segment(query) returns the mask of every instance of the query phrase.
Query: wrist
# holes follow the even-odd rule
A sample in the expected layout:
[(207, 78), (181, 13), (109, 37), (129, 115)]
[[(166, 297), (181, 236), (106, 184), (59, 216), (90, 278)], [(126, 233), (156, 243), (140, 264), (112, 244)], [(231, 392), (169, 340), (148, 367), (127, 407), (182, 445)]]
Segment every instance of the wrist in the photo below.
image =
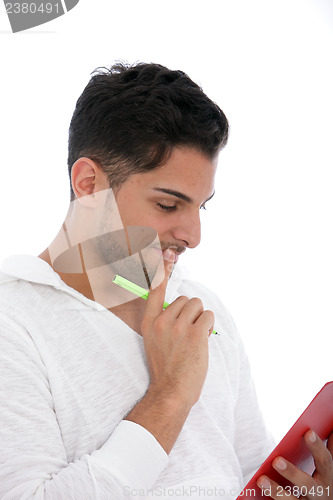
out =
[(185, 402), (181, 395), (168, 391), (161, 391), (154, 387), (150, 387), (144, 397), (132, 410), (125, 419), (136, 423), (142, 426), (152, 434), (163, 448), (169, 454), (178, 436), (191, 409), (191, 405)]
[(150, 386), (147, 391), (145, 398), (151, 404), (157, 405), (163, 408), (166, 413), (171, 415), (176, 414), (183, 414), (187, 416), (191, 409), (192, 405), (186, 397), (179, 391), (168, 389), (162, 388), (164, 389), (157, 388), (159, 387)]

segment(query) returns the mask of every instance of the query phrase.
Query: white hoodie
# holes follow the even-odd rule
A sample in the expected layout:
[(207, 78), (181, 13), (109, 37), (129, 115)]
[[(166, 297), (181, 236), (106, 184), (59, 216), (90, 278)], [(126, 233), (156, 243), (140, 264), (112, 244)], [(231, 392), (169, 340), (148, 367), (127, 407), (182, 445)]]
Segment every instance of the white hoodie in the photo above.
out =
[(220, 334), (210, 336), (209, 369), (200, 399), (193, 407), (169, 456), (150, 433), (140, 425), (122, 419), (144, 395), (149, 385), (149, 373), (145, 357), (142, 337), (108, 310), (66, 285), (47, 263), (34, 256), (12, 256), (3, 263), (0, 276), (0, 496), (2, 500), (30, 498), (39, 499), (112, 499), (189, 498), (195, 500), (207, 497), (228, 499), (235, 498), (247, 481), (271, 451), (273, 443), (266, 431), (257, 403), (246, 355), (232, 320), (217, 297), (200, 284), (173, 275), (168, 286), (167, 300), (171, 301), (179, 295), (196, 296), (202, 299), (205, 307), (215, 311), (215, 328)]

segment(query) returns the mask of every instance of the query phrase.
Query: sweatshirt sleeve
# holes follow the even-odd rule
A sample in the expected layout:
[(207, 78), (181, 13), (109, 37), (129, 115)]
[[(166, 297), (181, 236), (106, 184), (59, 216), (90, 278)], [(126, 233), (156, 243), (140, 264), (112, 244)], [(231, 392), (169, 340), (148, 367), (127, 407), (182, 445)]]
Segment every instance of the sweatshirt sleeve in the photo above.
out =
[(74, 462), (68, 461), (56, 415), (46, 368), (33, 341), (24, 326), (19, 323), (7, 309), (0, 309), (0, 494), (1, 500), (30, 499), (69, 499), (75, 500), (92, 499), (130, 499), (132, 490), (136, 499), (141, 498), (137, 492), (150, 489), (168, 462), (168, 456), (153, 436), (144, 428), (132, 422), (122, 421), (100, 449), (84, 455)]

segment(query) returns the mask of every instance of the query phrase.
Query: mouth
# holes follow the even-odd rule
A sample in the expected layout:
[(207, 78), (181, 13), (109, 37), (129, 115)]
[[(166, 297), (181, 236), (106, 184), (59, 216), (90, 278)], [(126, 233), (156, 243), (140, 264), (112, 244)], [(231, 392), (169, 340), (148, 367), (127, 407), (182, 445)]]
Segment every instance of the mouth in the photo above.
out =
[(175, 254), (175, 258), (174, 262), (175, 264), (178, 260), (180, 255), (185, 252), (186, 249), (185, 248), (181, 248), (174, 246), (169, 246), (164, 248), (158, 247), (153, 247), (153, 249), (157, 251), (161, 256), (166, 249), (171, 249), (173, 250)]

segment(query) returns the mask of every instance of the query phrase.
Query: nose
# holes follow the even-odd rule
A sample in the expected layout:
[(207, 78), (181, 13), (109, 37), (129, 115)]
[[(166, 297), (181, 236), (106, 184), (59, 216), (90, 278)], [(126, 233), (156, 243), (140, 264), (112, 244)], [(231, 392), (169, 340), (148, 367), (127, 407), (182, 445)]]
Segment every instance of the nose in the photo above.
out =
[(178, 220), (178, 224), (174, 228), (173, 233), (173, 237), (177, 240), (182, 241), (184, 245), (190, 248), (194, 248), (200, 244), (201, 238), (201, 226), (200, 215), (197, 211), (192, 214), (185, 214)]

